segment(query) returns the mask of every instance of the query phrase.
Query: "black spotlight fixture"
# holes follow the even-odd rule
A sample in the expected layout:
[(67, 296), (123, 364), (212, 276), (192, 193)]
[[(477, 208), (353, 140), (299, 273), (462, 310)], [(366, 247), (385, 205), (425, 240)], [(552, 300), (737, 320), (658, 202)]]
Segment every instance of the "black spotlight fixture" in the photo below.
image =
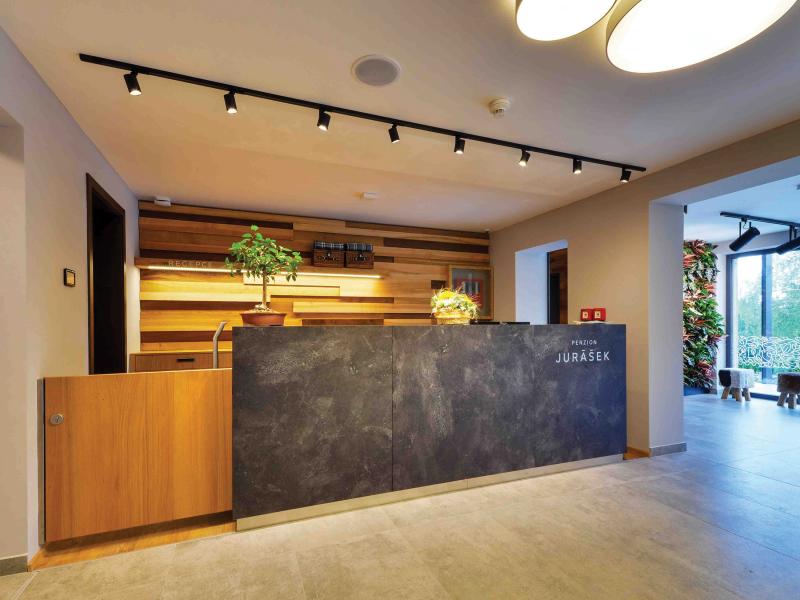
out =
[(623, 183), (628, 183), (630, 180), (632, 175), (631, 170), (624, 168), (623, 168), (621, 173), (620, 182)]
[(224, 99), (226, 109), (227, 113), (232, 114), (236, 114), (238, 111), (234, 92), (232, 91), (225, 94)]
[(798, 235), (798, 231), (793, 227), (789, 231), (789, 241), (777, 247), (775, 250), (778, 254), (782, 255), (787, 253), (791, 251), (800, 249), (800, 235)]
[(322, 109), (319, 109), (319, 115), (317, 125), (318, 128), (323, 131), (328, 131), (329, 126), (331, 118), (329, 114)]
[(133, 71), (124, 75), (124, 79), (126, 83), (128, 91), (130, 95), (135, 96), (141, 95), (141, 89), (137, 77), (137, 73)]
[(760, 235), (760, 231), (751, 225), (741, 234), (741, 227), (742, 223), (740, 223), (740, 236), (729, 245), (729, 247), (732, 251), (736, 252), (744, 247), (754, 239)]
[(521, 156), (518, 162), (519, 166), (523, 167), (527, 166), (528, 162), (530, 159), (530, 153), (527, 151), (523, 149), (521, 152)]
[(139, 74), (211, 89), (224, 94), (226, 112), (233, 114), (237, 113), (236, 96), (244, 96), (301, 107), (319, 112), (317, 127), (323, 131), (328, 131), (333, 114), (390, 125), (389, 135), (392, 143), (397, 143), (400, 138), (398, 130), (401, 125), (405, 129), (413, 129), (456, 139), (454, 153), (464, 154), (466, 140), (498, 147), (516, 149), (523, 152), (519, 164), (524, 167), (531, 155), (544, 155), (566, 160), (573, 159), (573, 173), (581, 173), (583, 161), (629, 172), (635, 171), (644, 172), (646, 167), (594, 157), (575, 154), (554, 149), (529, 145), (520, 140), (514, 141), (484, 136), (460, 130), (453, 130), (429, 124), (411, 121), (314, 101), (241, 86), (231, 82), (214, 81), (186, 74), (109, 58), (80, 53), (79, 58), (82, 62), (122, 71), (130, 95), (140, 95), (142, 91), (137, 79)]
[(394, 123), (389, 130), (389, 136), (392, 144), (394, 144), (400, 141), (400, 138), (396, 123), (395, 125)]

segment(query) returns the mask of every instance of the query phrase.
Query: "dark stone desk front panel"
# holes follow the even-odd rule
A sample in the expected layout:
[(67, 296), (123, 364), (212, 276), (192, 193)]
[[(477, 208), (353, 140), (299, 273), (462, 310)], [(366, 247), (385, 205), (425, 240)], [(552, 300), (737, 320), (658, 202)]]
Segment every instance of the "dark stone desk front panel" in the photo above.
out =
[(385, 327), (254, 327), (234, 329), (233, 386), (233, 476), (234, 518), (238, 518), (391, 491), (392, 397), (392, 329)]
[(528, 468), (535, 466), (533, 425), (535, 392), (532, 366), (534, 346), (532, 327), (497, 326), (449, 327), (396, 327), (394, 334), (393, 453), (394, 489), (403, 489)]
[(508, 325), (467, 326), (234, 328), (233, 395), (234, 515), (235, 519), (386, 492), (540, 466), (624, 453), (626, 444), (625, 327), (620, 325), (546, 326)]
[(534, 379), (536, 383), (537, 396), (534, 406), (536, 467), (624, 453), (627, 445), (626, 426), (626, 350), (625, 327), (599, 324), (587, 324), (582, 326), (559, 325), (534, 326)]

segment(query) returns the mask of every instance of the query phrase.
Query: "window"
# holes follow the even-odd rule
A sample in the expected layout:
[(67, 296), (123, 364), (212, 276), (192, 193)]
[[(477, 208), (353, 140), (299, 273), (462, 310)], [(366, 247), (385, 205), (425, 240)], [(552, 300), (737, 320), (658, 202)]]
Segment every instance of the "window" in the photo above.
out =
[(754, 369), (757, 381), (756, 392), (771, 395), (776, 394), (777, 375), (783, 372), (800, 370), (800, 252), (791, 252), (781, 256), (769, 250), (728, 256), (728, 275), (727, 346), (728, 366)]

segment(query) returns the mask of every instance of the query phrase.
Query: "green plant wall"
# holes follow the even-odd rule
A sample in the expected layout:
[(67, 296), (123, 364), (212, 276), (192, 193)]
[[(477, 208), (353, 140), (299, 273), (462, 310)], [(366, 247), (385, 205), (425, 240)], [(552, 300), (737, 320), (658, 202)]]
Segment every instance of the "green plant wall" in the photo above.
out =
[(713, 251), (714, 246), (706, 242), (697, 240), (684, 242), (683, 251), (684, 285), (683, 312), (684, 329), (683, 342), (684, 386), (710, 390), (716, 383), (717, 342), (725, 335), (716, 297), (716, 283), (718, 272), (716, 256)]

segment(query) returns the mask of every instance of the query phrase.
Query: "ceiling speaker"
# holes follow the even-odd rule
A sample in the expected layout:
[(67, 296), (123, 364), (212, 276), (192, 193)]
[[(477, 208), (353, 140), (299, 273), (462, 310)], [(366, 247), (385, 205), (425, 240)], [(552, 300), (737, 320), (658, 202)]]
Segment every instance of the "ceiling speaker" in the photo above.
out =
[(352, 68), (353, 75), (361, 82), (371, 86), (384, 86), (392, 83), (399, 77), (401, 69), (399, 64), (394, 60), (384, 56), (378, 55), (370, 55), (359, 58), (355, 61)]

